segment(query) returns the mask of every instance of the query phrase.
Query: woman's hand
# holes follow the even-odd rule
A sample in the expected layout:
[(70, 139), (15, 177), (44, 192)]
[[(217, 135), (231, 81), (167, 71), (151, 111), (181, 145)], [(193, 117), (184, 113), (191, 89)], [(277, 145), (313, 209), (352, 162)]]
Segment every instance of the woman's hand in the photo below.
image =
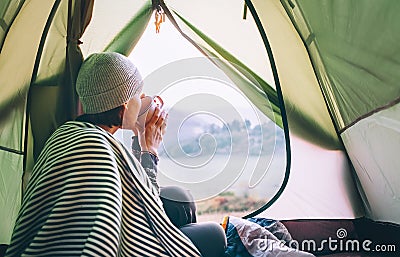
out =
[(145, 126), (144, 131), (138, 131), (139, 135), (139, 142), (141, 146), (142, 151), (148, 151), (157, 156), (158, 156), (158, 149), (163, 139), (163, 135), (165, 134), (166, 128), (166, 123), (168, 114), (164, 111), (161, 111), (159, 107), (156, 107), (155, 111), (154, 111), (152, 116), (149, 121)]

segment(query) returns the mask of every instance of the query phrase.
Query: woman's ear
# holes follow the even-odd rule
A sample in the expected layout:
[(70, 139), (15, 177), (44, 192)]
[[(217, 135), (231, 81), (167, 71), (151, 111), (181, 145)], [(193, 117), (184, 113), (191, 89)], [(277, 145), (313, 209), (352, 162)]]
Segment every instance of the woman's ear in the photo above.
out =
[(120, 108), (119, 115), (121, 123), (121, 127), (123, 123), (123, 119), (125, 112), (128, 108), (128, 103), (124, 103), (121, 107), (123, 108)]

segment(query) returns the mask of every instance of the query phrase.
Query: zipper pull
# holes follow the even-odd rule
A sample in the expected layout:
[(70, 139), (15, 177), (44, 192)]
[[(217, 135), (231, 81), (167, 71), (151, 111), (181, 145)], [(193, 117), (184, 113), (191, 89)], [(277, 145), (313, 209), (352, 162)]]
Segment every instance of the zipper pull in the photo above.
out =
[(164, 22), (165, 22), (165, 14), (160, 5), (158, 5), (155, 11), (155, 22), (154, 22), (156, 30), (156, 33), (159, 33), (160, 31), (161, 23)]

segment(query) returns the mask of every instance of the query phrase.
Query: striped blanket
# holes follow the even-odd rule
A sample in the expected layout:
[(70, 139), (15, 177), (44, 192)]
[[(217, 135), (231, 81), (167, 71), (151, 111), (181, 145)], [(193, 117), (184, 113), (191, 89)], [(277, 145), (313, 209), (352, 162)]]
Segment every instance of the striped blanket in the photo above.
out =
[(12, 238), (6, 256), (180, 256), (200, 256), (199, 252), (187, 237), (174, 227), (163, 210), (157, 189), (153, 186), (140, 164), (121, 143), (110, 134), (99, 127), (83, 122), (72, 121), (66, 123), (54, 132), (47, 142), (33, 170), (15, 226)]

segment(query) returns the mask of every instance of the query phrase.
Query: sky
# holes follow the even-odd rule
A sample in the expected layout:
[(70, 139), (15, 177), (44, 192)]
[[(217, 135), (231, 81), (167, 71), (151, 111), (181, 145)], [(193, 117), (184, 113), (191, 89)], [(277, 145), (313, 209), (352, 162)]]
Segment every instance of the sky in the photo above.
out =
[[(154, 24), (151, 20), (144, 34), (132, 52), (129, 57), (139, 69), (145, 82), (143, 93), (150, 94), (161, 94), (167, 109), (174, 109), (187, 114), (191, 115), (196, 112), (203, 115), (194, 116), (205, 122), (216, 122), (218, 118), (228, 122), (235, 120), (250, 120), (252, 124), (256, 125), (267, 121), (265, 117), (261, 113), (243, 94), (231, 81), (225, 74), (208, 61), (204, 57), (198, 50), (179, 34), (175, 28), (168, 20), (161, 24), (160, 33), (156, 33)], [(183, 73), (181, 69), (203, 69), (208, 71), (200, 72), (202, 76), (187, 76), (183, 75), (173, 78), (172, 73)], [(172, 77), (166, 82), (160, 79), (165, 77), (165, 70)], [(214, 114), (214, 116), (221, 116), (216, 119), (211, 116), (207, 119), (205, 113)]]
[(138, 67), (143, 77), (145, 77), (158, 68), (177, 60), (193, 57), (202, 57), (203, 55), (181, 36), (174, 26), (167, 20), (161, 24), (161, 28), (159, 33), (155, 33), (155, 26), (153, 22), (153, 17), (152, 17), (145, 32), (132, 52), (129, 57)]

